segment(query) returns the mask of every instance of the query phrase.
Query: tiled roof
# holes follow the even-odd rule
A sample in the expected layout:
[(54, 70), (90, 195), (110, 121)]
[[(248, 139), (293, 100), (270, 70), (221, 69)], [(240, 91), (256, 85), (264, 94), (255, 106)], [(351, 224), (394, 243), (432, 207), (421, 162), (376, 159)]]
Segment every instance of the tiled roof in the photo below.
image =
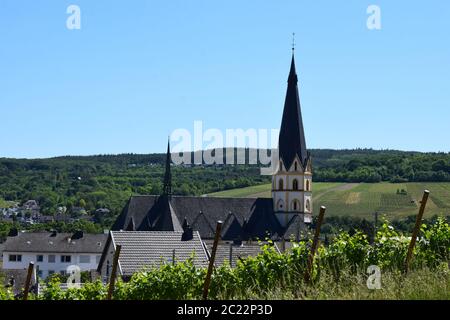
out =
[[(244, 259), (250, 256), (256, 256), (261, 253), (261, 248), (263, 244), (254, 243), (250, 244), (244, 244), (238, 245), (231, 243), (230, 244), (224, 243), (220, 243), (217, 248), (215, 261), (215, 265), (221, 265), (225, 263), (229, 264), (230, 260), (230, 252), (231, 254), (231, 266), (235, 267), (239, 259)], [(207, 246), (210, 253), (212, 249), (212, 242)], [(277, 246), (275, 245), (276, 250), (279, 251)]]
[[(179, 230), (180, 225), (185, 219), (192, 228), (198, 231), (203, 239), (213, 239), (217, 221), (221, 219), (224, 223), (221, 236), (223, 240), (234, 240), (239, 237), (244, 240), (248, 238), (258, 238), (263, 240), (267, 237), (277, 237), (284, 234), (285, 230), (281, 227), (273, 212), (273, 200), (269, 198), (223, 198), (174, 196), (170, 197), (149, 195), (150, 196), (135, 196), (131, 197), (121, 214), (113, 225), (112, 230), (129, 230), (128, 226), (135, 224), (136, 231), (160, 231)], [(290, 232), (297, 233), (293, 227), (289, 227)], [(299, 224), (295, 226), (303, 229), (304, 225)]]
[(208, 259), (199, 234), (198, 232), (193, 232), (193, 240), (181, 241), (183, 232), (177, 231), (111, 231), (111, 236), (115, 245), (122, 245), (119, 260), (120, 267), (123, 275), (130, 275), (146, 267), (154, 266), (157, 267), (165, 263), (172, 263), (175, 249), (175, 261), (180, 262), (185, 261), (194, 255), (194, 265), (201, 267), (207, 266)]
[(58, 233), (54, 234), (47, 232), (19, 232), (17, 236), (8, 237), (4, 245), (3, 252), (44, 252), (67, 253), (102, 253), (103, 248), (107, 238), (107, 234), (88, 234), (84, 233), (82, 237), (74, 239), (74, 233)]

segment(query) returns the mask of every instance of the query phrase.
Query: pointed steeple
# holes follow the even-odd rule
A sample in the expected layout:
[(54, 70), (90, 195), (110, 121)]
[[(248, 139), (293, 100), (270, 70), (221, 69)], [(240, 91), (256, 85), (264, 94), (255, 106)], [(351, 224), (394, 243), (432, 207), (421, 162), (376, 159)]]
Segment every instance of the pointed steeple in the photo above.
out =
[(306, 144), (302, 120), (301, 110), (297, 82), (298, 84), (298, 80), (295, 67), (294, 53), (293, 51), (288, 81), (288, 86), (285, 101), (281, 127), (279, 138), (279, 156), (286, 168), (289, 168), (292, 164), (297, 154), (299, 158), (302, 166), (305, 167), (309, 156), (306, 148)]
[(166, 157), (165, 172), (163, 184), (163, 195), (169, 196), (172, 194), (171, 181), (171, 167), (170, 169), (171, 163), (170, 143), (170, 140), (168, 140), (167, 151)]

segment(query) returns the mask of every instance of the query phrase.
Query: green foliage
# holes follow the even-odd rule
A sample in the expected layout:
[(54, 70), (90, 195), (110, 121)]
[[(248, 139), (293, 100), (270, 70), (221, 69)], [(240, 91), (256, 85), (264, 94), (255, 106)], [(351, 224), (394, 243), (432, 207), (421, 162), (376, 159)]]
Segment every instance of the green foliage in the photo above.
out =
[(4, 277), (0, 272), (0, 301), (3, 300), (12, 300), (14, 297), (10, 289), (11, 288), (5, 288), (4, 285), (4, 281), (5, 281)]
[[(23, 202), (32, 198), (38, 201), (44, 214), (53, 215), (58, 207), (65, 206), (69, 209), (79, 205), (92, 213), (95, 209), (106, 207), (112, 211), (109, 215), (96, 216), (96, 222), (109, 227), (128, 199), (133, 194), (159, 194), (163, 188), (161, 182), (163, 177), (165, 154), (140, 155), (136, 154), (124, 154), (120, 155), (106, 155), (83, 157), (63, 157), (47, 159), (0, 159), (0, 205), (7, 206), (7, 201), (16, 201)], [(311, 150), (314, 163), (314, 181), (330, 182), (429, 181), (450, 181), (450, 157), (448, 153), (427, 153), (392, 151), (388, 150), (376, 151), (369, 149), (343, 150)], [(173, 193), (180, 195), (201, 195), (219, 191), (258, 185), (270, 182), (270, 176), (262, 176), (257, 165), (231, 165), (206, 166), (173, 166)]]
[[(408, 276), (402, 273), (409, 240), (391, 226), (386, 220), (377, 233), (374, 243), (370, 245), (366, 236), (360, 232), (353, 233), (343, 232), (333, 239), (328, 247), (320, 245), (316, 256), (312, 283), (304, 283), (303, 278), (311, 245), (311, 241), (303, 241), (294, 245), (291, 250), (280, 254), (270, 242), (262, 248), (262, 252), (257, 256), (244, 259), (238, 262), (235, 268), (224, 265), (215, 269), (212, 278), (209, 298), (216, 299), (285, 298), (310, 298), (319, 299), (340, 297), (349, 299), (354, 298), (364, 299), (371, 298), (449, 298), (447, 287), (450, 279), (450, 272), (448, 268), (450, 243), (450, 225), (440, 217), (433, 225), (422, 227), (422, 233), (416, 247), (412, 268)], [(130, 281), (126, 283), (118, 280), (114, 294), (114, 299), (128, 300), (165, 299), (201, 299), (206, 269), (195, 267), (191, 259), (185, 262), (174, 264), (166, 264), (158, 268), (149, 268), (133, 275)], [(60, 290), (58, 278), (50, 279), (47, 289), (39, 298), (44, 299), (105, 299), (107, 287), (100, 282), (89, 283), (79, 289)], [(368, 290), (365, 284), (367, 267), (373, 263), (382, 269), (383, 291), (375, 292)]]
[(195, 267), (191, 259), (185, 262), (174, 264), (165, 264), (158, 269), (152, 268), (139, 273), (134, 274), (128, 283), (119, 283), (116, 291), (114, 295), (115, 299), (129, 299), (133, 300), (154, 299), (193, 299), (201, 295), (203, 284), (203, 280), (206, 274), (205, 269)]

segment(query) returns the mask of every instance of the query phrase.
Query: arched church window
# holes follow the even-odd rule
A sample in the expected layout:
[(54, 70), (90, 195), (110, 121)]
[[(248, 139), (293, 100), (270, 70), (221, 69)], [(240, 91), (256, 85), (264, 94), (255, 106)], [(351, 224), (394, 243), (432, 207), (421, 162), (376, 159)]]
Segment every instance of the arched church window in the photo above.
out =
[(283, 190), (284, 188), (283, 178), (282, 180), (281, 178), (278, 182), (278, 188), (279, 190)]
[(306, 180), (306, 191), (310, 191), (310, 181), (308, 180)]
[(278, 210), (283, 210), (284, 206), (284, 201), (280, 199), (277, 203), (277, 206)]
[(293, 190), (298, 190), (298, 181), (299, 180), (295, 179), (293, 181)]
[(310, 211), (310, 200), (308, 200), (310, 199), (306, 200), (306, 210), (309, 211)]
[(296, 172), (298, 169), (298, 165), (296, 161), (294, 163), (294, 168)]
[(298, 203), (295, 199), (293, 202), (293, 210), (296, 211), (298, 210)]

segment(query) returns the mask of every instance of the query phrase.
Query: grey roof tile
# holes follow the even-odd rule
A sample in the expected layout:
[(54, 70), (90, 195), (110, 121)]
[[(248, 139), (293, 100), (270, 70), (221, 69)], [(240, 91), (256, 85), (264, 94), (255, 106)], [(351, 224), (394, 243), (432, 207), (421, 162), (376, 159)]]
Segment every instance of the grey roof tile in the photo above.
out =
[(3, 252), (44, 252), (67, 253), (96, 253), (101, 254), (107, 238), (107, 234), (88, 234), (84, 233), (82, 237), (77, 239), (73, 239), (73, 233), (57, 233), (54, 235), (48, 232), (19, 232), (17, 236), (12, 237), (8, 237), (4, 245)]
[(130, 275), (147, 267), (158, 267), (165, 263), (172, 263), (174, 249), (175, 251), (175, 262), (183, 262), (193, 257), (193, 264), (199, 267), (203, 267), (207, 265), (207, 255), (198, 232), (193, 232), (193, 240), (183, 241), (181, 239), (183, 232), (179, 231), (111, 231), (112, 238), (115, 245), (122, 245), (119, 259), (122, 275)]

